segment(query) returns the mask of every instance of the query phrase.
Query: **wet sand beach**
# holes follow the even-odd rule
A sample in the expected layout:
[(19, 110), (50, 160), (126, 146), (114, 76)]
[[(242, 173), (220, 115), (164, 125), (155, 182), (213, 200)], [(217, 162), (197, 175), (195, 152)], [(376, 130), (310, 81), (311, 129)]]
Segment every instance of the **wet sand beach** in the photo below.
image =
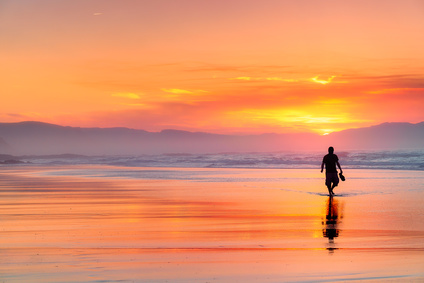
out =
[(154, 168), (95, 166), (3, 166), (0, 173), (0, 281), (11, 282), (230, 282), (286, 282), (390, 281), (418, 282), (424, 279), (424, 171), (366, 170), (345, 170), (346, 182), (342, 182), (335, 190), (336, 197), (329, 199), (320, 169), (252, 169)]

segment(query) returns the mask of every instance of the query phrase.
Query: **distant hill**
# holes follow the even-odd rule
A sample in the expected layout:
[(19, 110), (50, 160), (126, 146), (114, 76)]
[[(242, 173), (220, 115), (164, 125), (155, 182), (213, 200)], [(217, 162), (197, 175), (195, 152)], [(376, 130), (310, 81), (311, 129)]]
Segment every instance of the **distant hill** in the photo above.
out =
[(389, 150), (408, 149), (424, 149), (424, 123), (413, 124), (405, 123), (388, 123), (366, 128), (353, 129), (337, 132), (324, 136), (309, 133), (299, 134), (226, 135), (172, 130), (164, 130), (160, 132), (151, 132), (126, 128), (90, 128), (68, 127), (38, 122), (21, 122), (19, 123), (0, 123), (0, 154), (10, 154), (21, 155), (25, 154), (46, 155), (67, 153), (72, 154), (98, 155), (103, 154), (146, 154), (169, 153), (206, 153), (229, 152), (261, 152), (284, 151), (323, 151), (330, 145), (336, 146), (338, 151), (353, 149), (385, 149)]
[(348, 147), (349, 149), (368, 150), (397, 150), (420, 149), (424, 149), (424, 122), (415, 124), (407, 123), (385, 123), (378, 125), (364, 128), (352, 129), (332, 133), (325, 138), (336, 147)]

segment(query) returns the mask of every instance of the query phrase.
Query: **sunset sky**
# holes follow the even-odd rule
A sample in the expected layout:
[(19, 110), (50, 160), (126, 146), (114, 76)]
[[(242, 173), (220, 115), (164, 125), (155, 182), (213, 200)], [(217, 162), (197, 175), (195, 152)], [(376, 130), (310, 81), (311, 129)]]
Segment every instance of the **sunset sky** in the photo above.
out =
[(0, 0), (0, 122), (40, 121), (69, 126), (90, 127), (125, 127), (155, 131), (166, 129), (244, 134), (256, 133), (316, 132), (322, 134), (349, 128), (369, 126), (385, 122), (424, 122), (424, 0), (357, 0), (351, 1), (313, 0), (148, 0)]

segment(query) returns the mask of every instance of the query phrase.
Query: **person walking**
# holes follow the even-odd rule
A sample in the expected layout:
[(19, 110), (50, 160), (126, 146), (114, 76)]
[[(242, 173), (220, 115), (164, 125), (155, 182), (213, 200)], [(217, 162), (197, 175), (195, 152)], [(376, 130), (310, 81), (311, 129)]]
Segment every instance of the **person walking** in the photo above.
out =
[(325, 183), (328, 189), (330, 197), (334, 195), (333, 189), (338, 185), (339, 181), (338, 173), (337, 170), (336, 165), (340, 170), (340, 174), (344, 173), (343, 172), (339, 162), (338, 156), (334, 153), (334, 148), (329, 146), (328, 150), (328, 154), (324, 156), (321, 166), (321, 173), (322, 173), (324, 169), (324, 164), (325, 166), (326, 172), (326, 176)]

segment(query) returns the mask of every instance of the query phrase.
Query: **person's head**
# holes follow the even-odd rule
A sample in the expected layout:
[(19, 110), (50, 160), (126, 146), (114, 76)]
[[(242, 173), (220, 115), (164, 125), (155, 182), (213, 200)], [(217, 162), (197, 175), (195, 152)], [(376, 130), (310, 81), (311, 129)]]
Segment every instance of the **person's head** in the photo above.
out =
[(329, 147), (328, 150), (329, 154), (333, 154), (334, 152), (334, 148), (333, 147)]

